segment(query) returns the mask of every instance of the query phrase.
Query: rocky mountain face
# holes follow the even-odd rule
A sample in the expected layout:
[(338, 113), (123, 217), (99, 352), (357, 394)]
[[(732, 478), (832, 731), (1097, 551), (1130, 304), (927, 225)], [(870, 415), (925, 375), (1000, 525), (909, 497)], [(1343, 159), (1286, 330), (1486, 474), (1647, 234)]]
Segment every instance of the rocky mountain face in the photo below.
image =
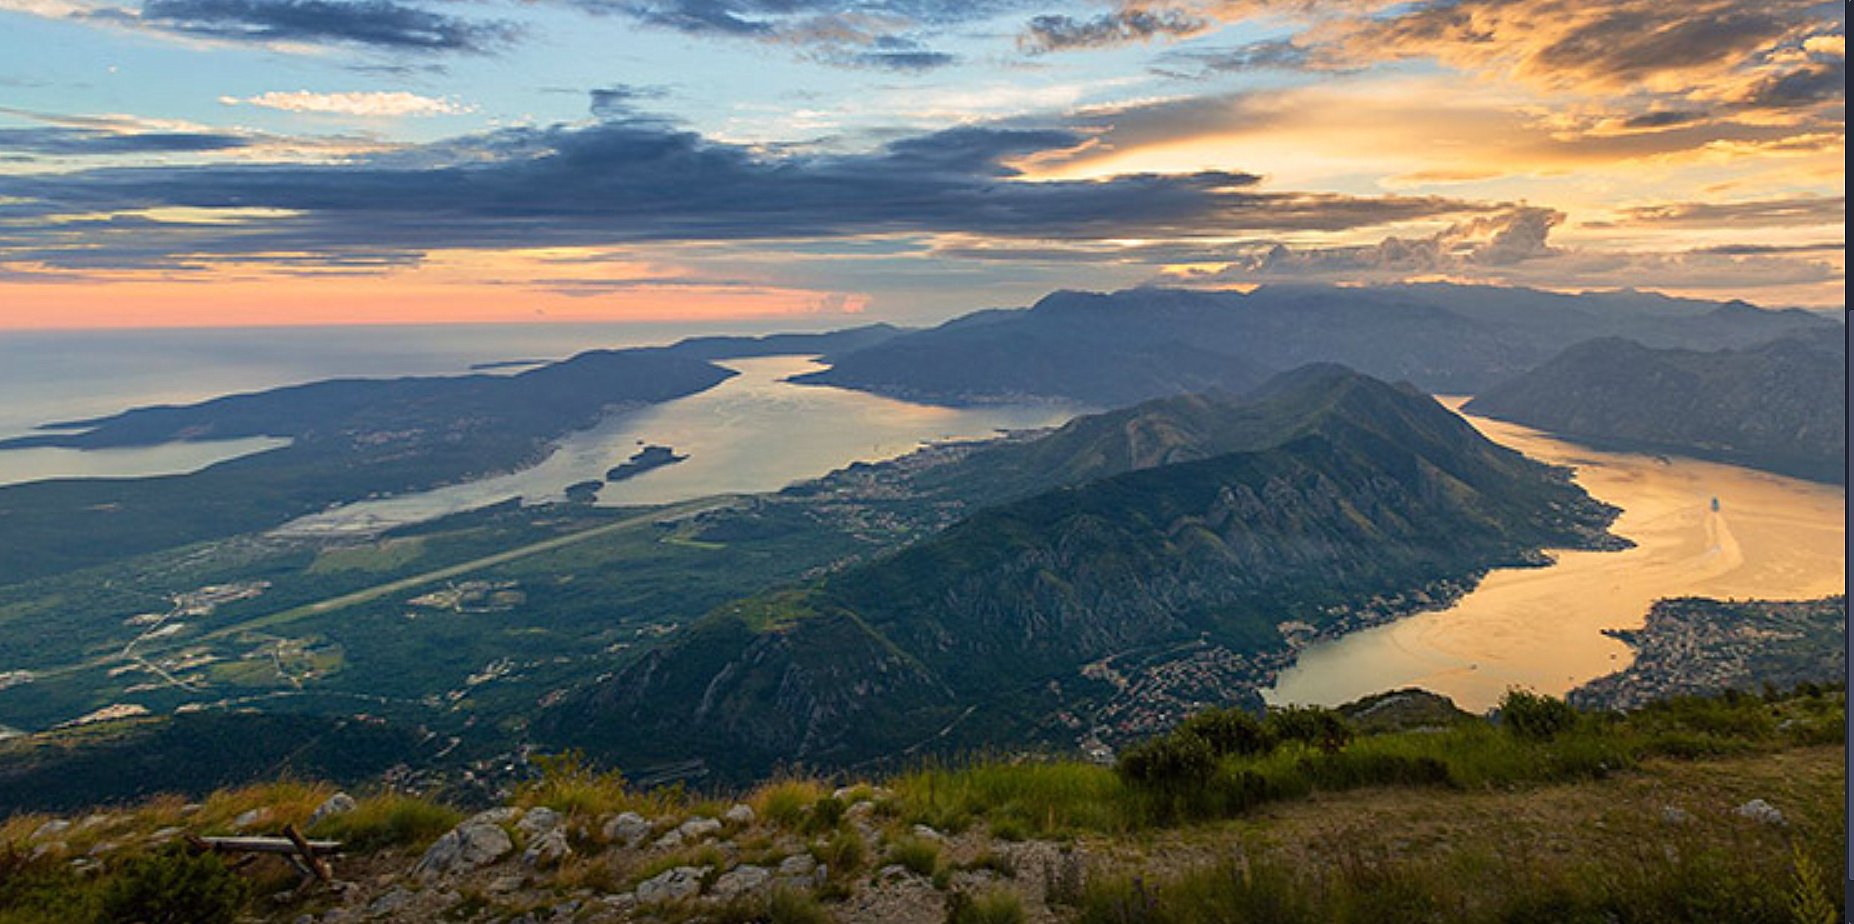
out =
[(1572, 436), (1716, 458), (1787, 474), (1840, 483), (1845, 480), (1846, 424), (1845, 389), (1845, 344), (1839, 327), (1782, 338), (1746, 349), (1705, 352), (1681, 349), (1655, 349), (1627, 339), (1600, 339), (1576, 345), (1535, 370), (1490, 389), (1465, 406), (1467, 411)]
[(1143, 288), (1105, 294), (1066, 291), (1053, 293), (1026, 310), (986, 310), (928, 329), (831, 354), (832, 367), (797, 379), (940, 403), (963, 404), (1046, 396), (1113, 408), (1164, 395), (1219, 389), (1240, 391), (1261, 382), (1269, 373), (1313, 362), (1332, 361), (1387, 380), (1406, 380), (1437, 393), (1471, 393), (1532, 368), (1574, 343), (1598, 337), (1625, 336), (1653, 346), (1707, 349), (1747, 346), (1792, 332), (1836, 327), (1830, 319), (1800, 311), (1766, 311), (1740, 302), (1718, 303), (1631, 292), (1565, 295), (1520, 289), (1435, 284), (1374, 287), (1269, 286), (1250, 293)]
[(1491, 443), (1427, 396), (1330, 365), (1283, 374), (1245, 399), (1220, 395), (1173, 398), (1083, 419), (1039, 440), (1002, 444), (930, 476), (941, 489), (976, 498), (989, 478), (999, 499), (925, 542), (812, 585), (723, 606), (682, 639), (569, 698), (537, 719), (536, 734), (548, 742), (578, 746), (623, 765), (700, 758), (718, 772), (751, 774), (785, 761), (837, 766), (934, 750), (1074, 741), (1089, 734), (1093, 712), (1122, 692), (1096, 661), (1185, 648), (1220, 652), (1227, 681), (1254, 689), (1271, 658), (1287, 651), (1284, 623), (1331, 630), (1368, 603), (1475, 578), (1490, 567), (1531, 562), (1541, 547), (1602, 545), (1614, 510), (1591, 500), (1564, 474)]

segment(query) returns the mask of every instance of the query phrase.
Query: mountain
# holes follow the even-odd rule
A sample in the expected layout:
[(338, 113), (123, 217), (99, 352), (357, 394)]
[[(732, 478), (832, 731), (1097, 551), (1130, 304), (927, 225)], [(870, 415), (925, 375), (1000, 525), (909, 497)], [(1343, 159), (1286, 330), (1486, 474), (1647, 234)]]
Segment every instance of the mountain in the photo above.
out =
[(1464, 407), (1468, 412), (1527, 425), (1573, 437), (1711, 458), (1838, 484), (1845, 480), (1846, 426), (1846, 349), (1840, 328), (1791, 336), (1745, 349), (1704, 352), (1680, 349), (1654, 349), (1630, 340), (1609, 338), (1577, 344), (1535, 370), (1485, 391)]
[(1534, 367), (1575, 342), (1606, 336), (1629, 337), (1654, 346), (1711, 349), (1752, 345), (1793, 331), (1839, 328), (1832, 320), (1798, 310), (1768, 311), (1739, 302), (1697, 301), (1629, 291), (1574, 295), (1501, 287), (1428, 284), (1373, 287), (1267, 286), (1250, 293), (1146, 288), (1110, 293), (1054, 292), (1029, 309), (979, 311), (931, 329), (902, 334), (879, 343), (829, 355), (833, 367), (794, 379), (952, 405), (1030, 398), (1064, 399), (1113, 408), (1168, 394), (1220, 388), (1239, 391), (1258, 383), (1269, 373), (1313, 362), (1333, 361), (1386, 380), (1406, 380), (1435, 393), (1471, 393)]
[(885, 342), (905, 333), (904, 329), (883, 322), (843, 330), (820, 333), (790, 333), (761, 336), (708, 336), (687, 338), (666, 349), (678, 355), (705, 360), (767, 356), (828, 354), (852, 351)]
[(125, 479), (69, 479), (0, 487), (0, 574), (14, 581), (67, 571), (132, 554), (272, 527), (328, 506), (377, 494), (415, 491), (538, 463), (550, 443), (568, 432), (591, 426), (613, 409), (642, 406), (703, 391), (736, 374), (704, 361), (659, 350), (593, 351), (515, 375), (333, 380), (226, 397), (188, 406), (140, 408), (106, 418), (51, 425), (38, 434), (0, 442), (0, 449), (39, 447), (93, 449), (258, 436), (290, 438), (289, 446), (228, 461), (188, 475)]
[[(1447, 598), (1491, 567), (1537, 562), (1540, 547), (1613, 545), (1604, 528), (1617, 511), (1590, 499), (1566, 474), (1491, 443), (1431, 397), (1324, 364), (1289, 372), (1243, 398), (1220, 394), (1169, 398), (1077, 421), (1041, 439), (992, 446), (934, 476), (945, 492), (972, 497), (991, 478), (995, 497), (1035, 492), (987, 506), (930, 539), (819, 582), (721, 606), (684, 635), (542, 712), (533, 728), (539, 741), (580, 748), (630, 767), (699, 757), (717, 773), (750, 775), (792, 761), (834, 766), (931, 751), (1076, 741), (1162, 722), (1167, 711), (1194, 698), (1250, 698), (1295, 631), (1333, 631)], [(1110, 663), (1142, 659), (1174, 670), (1148, 670), (1130, 693)]]

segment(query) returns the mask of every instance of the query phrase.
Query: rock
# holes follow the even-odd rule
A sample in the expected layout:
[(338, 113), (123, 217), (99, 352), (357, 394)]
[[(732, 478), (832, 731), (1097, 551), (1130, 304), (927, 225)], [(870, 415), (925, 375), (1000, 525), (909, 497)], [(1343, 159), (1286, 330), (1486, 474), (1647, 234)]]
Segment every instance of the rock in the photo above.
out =
[(353, 811), (357, 806), (356, 800), (345, 792), (337, 792), (316, 808), (307, 821), (305, 828), (313, 828), (323, 820)]
[(1780, 810), (1762, 799), (1753, 799), (1735, 808), (1734, 813), (1741, 817), (1753, 820), (1763, 824), (1780, 827), (1786, 826), (1787, 822)]
[(723, 826), (721, 822), (714, 819), (703, 817), (697, 817), (685, 822), (676, 829), (686, 841), (698, 841), (721, 830)]
[(73, 825), (70, 821), (62, 819), (53, 819), (45, 822), (35, 829), (29, 839), (39, 841), (67, 832)]
[(526, 877), (521, 875), (506, 875), (493, 878), (487, 885), (487, 891), (492, 894), (502, 895), (517, 891), (522, 888), (526, 881)]
[(169, 826), (158, 829), (149, 835), (147, 841), (148, 845), (157, 845), (165, 843), (183, 833), (184, 829), (178, 826)]
[(672, 850), (682, 847), (684, 840), (679, 830), (671, 830), (651, 844), (653, 848), (663, 850)]
[(372, 917), (383, 917), (403, 909), (412, 903), (413, 894), (403, 888), (395, 887), (370, 903), (366, 912)]
[(715, 882), (711, 890), (712, 894), (723, 900), (732, 899), (756, 890), (766, 885), (772, 878), (772, 872), (764, 867), (752, 865), (742, 865), (720, 876)]
[(889, 864), (878, 870), (875, 878), (879, 881), (884, 883), (900, 881), (908, 878), (912, 875), (907, 868), (899, 864)]
[(671, 869), (639, 884), (636, 890), (636, 900), (641, 904), (655, 904), (694, 897), (700, 893), (702, 879), (713, 867), (692, 867), (684, 866)]
[(525, 838), (536, 838), (547, 834), (558, 828), (564, 819), (560, 813), (550, 808), (536, 807), (525, 814), (516, 825), (516, 830)]
[(413, 874), (426, 879), (477, 869), (495, 862), (513, 850), (513, 841), (499, 825), (470, 820), (465, 822), (441, 837), (432, 845), (414, 867)]
[(1675, 806), (1662, 806), (1660, 814), (1661, 821), (1665, 824), (1672, 826), (1683, 826), (1693, 821), (1693, 816), (1685, 810)]
[(270, 811), (266, 808), (261, 807), (251, 809), (236, 816), (232, 822), (233, 829), (240, 831), (246, 830), (264, 821), (270, 816)]
[(520, 808), (505, 806), (486, 810), (478, 813), (467, 820), (465, 824), (476, 823), (501, 825), (516, 821), (522, 817), (523, 812)]
[(634, 848), (648, 837), (652, 829), (652, 825), (638, 813), (628, 811), (618, 815), (604, 824), (602, 831), (607, 842), (621, 845), (627, 848)]
[(604, 897), (601, 902), (612, 910), (621, 913), (628, 913), (637, 907), (638, 899), (635, 893), (627, 892)]
[(929, 826), (922, 824), (913, 825), (912, 832), (917, 838), (931, 841), (940, 842), (944, 842), (945, 838), (941, 833)]
[(728, 823), (745, 826), (750, 825), (756, 820), (756, 814), (750, 806), (743, 804), (735, 804), (724, 813), (723, 820)]
[(781, 877), (802, 877), (811, 875), (818, 867), (816, 860), (808, 854), (797, 854), (786, 858), (779, 864), (778, 872)]
[(525, 864), (539, 868), (551, 868), (572, 854), (564, 828), (555, 826), (530, 844), (524, 852), (522, 859)]
[(98, 813), (87, 816), (78, 826), (78, 830), (85, 830), (110, 824), (115, 820), (115, 816), (105, 813)]

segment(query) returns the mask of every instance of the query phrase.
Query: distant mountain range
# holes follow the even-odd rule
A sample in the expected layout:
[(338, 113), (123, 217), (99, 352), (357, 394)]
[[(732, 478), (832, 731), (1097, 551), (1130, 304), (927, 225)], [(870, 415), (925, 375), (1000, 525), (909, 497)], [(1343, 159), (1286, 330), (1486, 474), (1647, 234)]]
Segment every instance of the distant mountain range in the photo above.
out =
[(1168, 398), (1073, 422), (1043, 439), (999, 444), (915, 481), (957, 495), (998, 501), (930, 539), (819, 582), (721, 606), (675, 641), (543, 712), (533, 727), (537, 738), (628, 766), (701, 757), (717, 772), (751, 775), (788, 761), (833, 766), (912, 753), (1079, 738), (1119, 693), (1104, 660), (1190, 653), (1248, 665), (1260, 683), (1268, 659), (1286, 652), (1288, 632), (1326, 630), (1394, 608), (1421, 587), (1444, 594), (1495, 566), (1536, 562), (1539, 548), (1614, 546), (1605, 528), (1617, 511), (1590, 499), (1566, 474), (1491, 443), (1428, 396), (1327, 364), (1282, 375), (1243, 399), (1221, 394)]
[(1485, 391), (1464, 407), (1466, 411), (1592, 441), (1700, 456), (1838, 484), (1845, 480), (1846, 428), (1846, 349), (1841, 329), (1803, 332), (1750, 348), (1709, 352), (1650, 348), (1633, 341), (1609, 338), (1577, 344), (1533, 371)]
[(1502, 287), (1427, 284), (1374, 287), (1268, 286), (1250, 292), (1140, 288), (1108, 294), (1056, 291), (1028, 309), (979, 311), (927, 330), (908, 332), (828, 355), (833, 367), (794, 380), (859, 389), (912, 400), (955, 405), (1050, 397), (1112, 408), (1167, 394), (1251, 388), (1276, 371), (1329, 360), (1390, 381), (1409, 381), (1432, 393), (1472, 393), (1527, 371), (1574, 343), (1601, 337), (1627, 337), (1655, 347), (1717, 349), (1765, 342), (1791, 332), (1839, 327), (1826, 317), (1799, 310), (1764, 310), (1739, 302), (1708, 302), (1629, 291), (1571, 295)]

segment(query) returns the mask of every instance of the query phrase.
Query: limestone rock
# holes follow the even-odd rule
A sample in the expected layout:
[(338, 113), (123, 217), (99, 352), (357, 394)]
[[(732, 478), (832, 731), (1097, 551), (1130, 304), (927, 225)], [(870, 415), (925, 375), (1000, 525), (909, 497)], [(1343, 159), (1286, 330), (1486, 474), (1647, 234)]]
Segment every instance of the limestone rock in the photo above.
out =
[(495, 862), (513, 851), (513, 841), (499, 825), (472, 820), (465, 822), (439, 838), (427, 851), (415, 866), (412, 873), (426, 879), (477, 869)]
[(702, 880), (712, 868), (683, 866), (671, 869), (639, 884), (636, 890), (636, 899), (641, 904), (655, 904), (694, 897), (700, 893)]
[(337, 792), (316, 808), (309, 818), (305, 827), (312, 828), (323, 820), (353, 811), (357, 806), (356, 800), (345, 792)]
[(627, 811), (616, 816), (605, 823), (602, 830), (605, 841), (628, 848), (634, 848), (648, 837), (652, 829), (652, 825), (638, 813)]
[(725, 900), (734, 898), (754, 891), (766, 885), (772, 879), (772, 872), (764, 867), (752, 865), (742, 865), (720, 876), (715, 882), (711, 891), (717, 897)]

